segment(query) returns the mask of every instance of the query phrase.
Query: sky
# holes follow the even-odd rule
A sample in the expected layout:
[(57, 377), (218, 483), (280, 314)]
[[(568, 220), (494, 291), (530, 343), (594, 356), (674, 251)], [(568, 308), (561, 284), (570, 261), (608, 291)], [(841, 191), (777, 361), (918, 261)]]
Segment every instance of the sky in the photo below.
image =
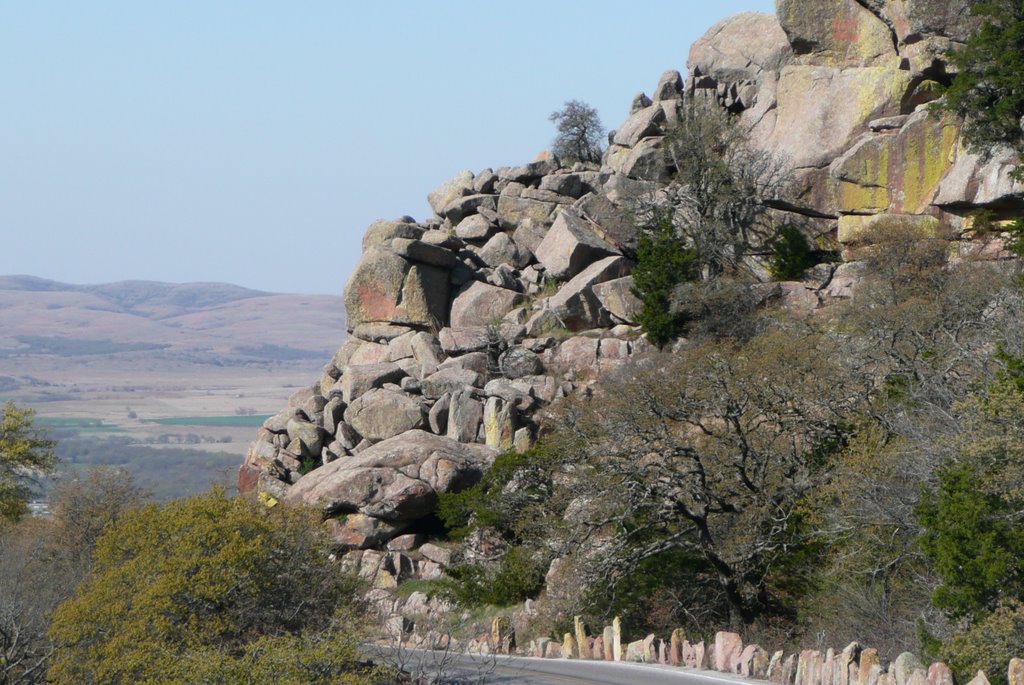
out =
[(291, 3), (256, 0), (106, 0), (94, 3), (43, 0), (0, 4), (0, 275), (25, 274), (80, 284), (136, 279), (176, 282), (221, 281), (274, 292), (339, 294), (357, 261), (364, 229), (376, 218), (429, 217), (426, 194), (458, 172), (525, 163), (549, 145), (555, 131), (547, 116), (572, 98), (592, 104), (609, 130), (624, 122), (635, 93), (652, 91), (664, 69), (685, 70), (689, 46), (717, 21), (741, 11), (773, 12), (773, 0), (638, 0), (628, 3), (599, 0), (518, 0), (498, 3), (377, 0), (365, 3), (319, 0)]

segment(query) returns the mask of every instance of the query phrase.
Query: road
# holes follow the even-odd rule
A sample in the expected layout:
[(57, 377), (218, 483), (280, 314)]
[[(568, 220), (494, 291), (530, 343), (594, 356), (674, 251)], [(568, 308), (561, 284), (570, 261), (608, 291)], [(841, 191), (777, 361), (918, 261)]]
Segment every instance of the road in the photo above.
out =
[(722, 685), (734, 685), (754, 682), (740, 677), (706, 671), (652, 664), (540, 658), (513, 656), (481, 656), (403, 649), (399, 660), (406, 671), (428, 675), (434, 682), (449, 685)]

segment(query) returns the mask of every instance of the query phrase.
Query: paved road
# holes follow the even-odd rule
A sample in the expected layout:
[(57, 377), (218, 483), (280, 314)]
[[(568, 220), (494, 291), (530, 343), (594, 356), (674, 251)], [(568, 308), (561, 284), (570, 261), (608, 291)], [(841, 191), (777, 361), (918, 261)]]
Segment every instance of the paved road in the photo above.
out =
[(752, 681), (728, 675), (660, 665), (578, 660), (546, 659), (528, 657), (482, 656), (408, 650), (403, 650), (401, 659), (407, 670), (429, 674), (447, 685), (687, 685), (735, 685)]

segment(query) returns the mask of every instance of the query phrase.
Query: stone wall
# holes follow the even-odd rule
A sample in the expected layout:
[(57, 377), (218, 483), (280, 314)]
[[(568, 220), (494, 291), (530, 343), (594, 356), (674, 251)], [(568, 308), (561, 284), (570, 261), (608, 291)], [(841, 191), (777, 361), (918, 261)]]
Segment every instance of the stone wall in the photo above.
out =
[[(688, 640), (683, 629), (676, 629), (666, 640), (652, 634), (634, 641), (624, 642), (617, 619), (596, 635), (589, 635), (579, 617), (575, 617), (576, 631), (566, 634), (561, 642), (541, 637), (518, 651), (522, 654), (535, 657), (639, 662), (718, 672), (784, 685), (953, 685), (953, 674), (946, 664), (939, 661), (926, 666), (913, 653), (905, 652), (888, 661), (874, 649), (853, 642), (842, 649), (809, 650), (789, 653), (782, 650), (771, 651), (754, 644), (744, 644), (740, 634), (719, 631), (711, 642)], [(496, 642), (482, 635), (467, 645), (467, 651), (479, 653), (509, 653), (515, 637)], [(1007, 667), (1009, 685), (1024, 685), (1024, 659), (1013, 658)], [(980, 670), (967, 685), (988, 685), (989, 679)]]

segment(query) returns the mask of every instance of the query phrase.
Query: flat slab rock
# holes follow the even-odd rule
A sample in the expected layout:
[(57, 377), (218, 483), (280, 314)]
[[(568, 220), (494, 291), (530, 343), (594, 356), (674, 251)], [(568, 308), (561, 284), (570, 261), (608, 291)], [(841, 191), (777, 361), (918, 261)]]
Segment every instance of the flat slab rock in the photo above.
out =
[(390, 521), (411, 521), (430, 514), (436, 507), (438, 493), (468, 486), (476, 482), (495, 457), (498, 451), (482, 445), (466, 444), (419, 430), (413, 430), (371, 446), (355, 456), (334, 461), (303, 476), (289, 491), (287, 500), (321, 508), (328, 515), (356, 512)]

